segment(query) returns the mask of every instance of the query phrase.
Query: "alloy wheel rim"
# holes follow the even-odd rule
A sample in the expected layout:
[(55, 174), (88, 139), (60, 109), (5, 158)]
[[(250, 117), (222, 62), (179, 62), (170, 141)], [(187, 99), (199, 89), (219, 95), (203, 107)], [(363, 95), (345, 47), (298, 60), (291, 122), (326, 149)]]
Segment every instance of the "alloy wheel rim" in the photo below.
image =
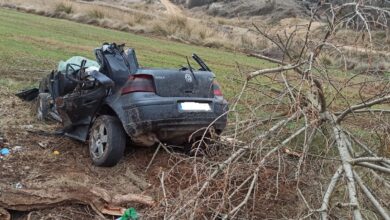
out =
[(105, 153), (107, 149), (108, 136), (106, 127), (102, 124), (101, 124), (93, 130), (92, 135), (92, 141), (90, 149), (93, 158), (98, 159), (104, 156)]

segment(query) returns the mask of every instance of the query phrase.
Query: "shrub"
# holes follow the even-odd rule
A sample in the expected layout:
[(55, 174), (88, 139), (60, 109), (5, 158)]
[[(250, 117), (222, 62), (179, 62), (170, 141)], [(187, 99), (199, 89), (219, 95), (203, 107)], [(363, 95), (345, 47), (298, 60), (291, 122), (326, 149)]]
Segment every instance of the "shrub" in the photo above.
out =
[[(152, 24), (152, 28), (153, 32), (161, 34), (164, 36), (168, 36), (176, 34), (180, 34), (184, 39), (188, 39), (190, 37), (191, 33), (191, 28), (190, 26), (187, 18), (178, 16), (170, 16), (164, 21), (158, 20), (153, 22)], [(185, 38), (183, 35), (187, 35)]]
[(226, 43), (226, 41), (219, 39), (210, 38), (210, 39), (205, 40), (203, 44), (203, 46), (214, 48), (217, 48), (228, 47), (228, 45), (224, 43)]
[(164, 36), (170, 35), (169, 34), (167, 30), (167, 27), (165, 23), (160, 21), (155, 21), (157, 22), (153, 22), (152, 27), (152, 32), (163, 35)]
[(176, 29), (184, 29), (188, 27), (188, 19), (186, 17), (176, 16), (171, 16), (169, 17), (168, 18), (168, 22), (167, 22), (168, 24)]
[(58, 12), (62, 12), (68, 14), (74, 13), (73, 12), (73, 6), (71, 4), (63, 3), (64, 2), (57, 4), (55, 8), (55, 12), (60, 13)]
[(242, 36), (241, 34), (240, 40), (242, 47), (247, 48), (253, 48), (254, 46), (254, 44), (251, 38), (245, 34), (243, 34)]
[(90, 11), (89, 10), (88, 15), (90, 18), (101, 19), (105, 18), (105, 16), (104, 12), (101, 11), (96, 9), (94, 9)]
[(133, 26), (143, 24), (148, 20), (152, 20), (153, 19), (149, 16), (142, 13), (135, 13), (131, 15), (129, 15), (126, 17), (127, 23), (129, 26)]
[(320, 61), (323, 65), (328, 66), (330, 66), (334, 64), (334, 61), (331, 56), (327, 55), (324, 55), (320, 57)]

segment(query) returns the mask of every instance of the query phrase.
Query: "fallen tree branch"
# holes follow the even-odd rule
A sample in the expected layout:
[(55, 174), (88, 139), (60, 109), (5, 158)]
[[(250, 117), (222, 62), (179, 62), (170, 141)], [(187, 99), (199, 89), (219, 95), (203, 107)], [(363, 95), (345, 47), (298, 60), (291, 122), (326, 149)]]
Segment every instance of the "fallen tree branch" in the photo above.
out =
[(293, 65), (291, 65), (289, 64), (284, 66), (273, 68), (259, 70), (248, 74), (247, 76), (247, 80), (249, 80), (260, 75), (268, 74), (271, 73), (275, 73), (289, 70), (294, 69), (304, 64), (304, 62)]
[(374, 177), (376, 180), (380, 182), (380, 184), (384, 184), (382, 185), (386, 187), (390, 190), (390, 183), (376, 172), (377, 171), (371, 170), (370, 171), (370, 172)]
[[(359, 109), (361, 110), (356, 110), (351, 113), (390, 113), (390, 110), (380, 109)], [(336, 113), (334, 114), (336, 115), (340, 115), (344, 112), (338, 112)]]
[(9, 212), (3, 208), (1, 206), (0, 208), (0, 219), (3, 220), (11, 220), (11, 216)]
[(390, 165), (390, 160), (389, 158), (381, 157), (362, 157), (353, 159), (352, 160), (348, 162), (354, 165), (358, 163), (365, 162), (383, 162)]
[(328, 219), (328, 215), (327, 210), (328, 212), (329, 203), (331, 196), (336, 186), (336, 185), (340, 178), (343, 172), (343, 168), (341, 165), (337, 170), (333, 176), (323, 197), (323, 201), (321, 207), (319, 211), (321, 214), (321, 216), (322, 220), (326, 220)]
[(382, 206), (376, 199), (372, 194), (369, 189), (365, 186), (362, 180), (358, 174), (354, 171), (354, 175), (355, 179), (359, 186), (370, 201), (380, 214), (384, 220), (390, 220), (390, 217), (387, 210), (385, 210)]
[(388, 168), (387, 168), (373, 164), (366, 162), (362, 162), (355, 164), (361, 166), (368, 168), (376, 170), (382, 172), (389, 174), (390, 174), (390, 169)]
[[(361, 142), (349, 132), (347, 130), (346, 132), (352, 140), (368, 153), (372, 156), (374, 157), (378, 157), (377, 154), (376, 154), (367, 146)], [(390, 164), (382, 163), (380, 163), (384, 166), (388, 168), (390, 168)]]
[(347, 184), (348, 194), (353, 214), (355, 220), (363, 219), (360, 211), (355, 183), (355, 180), (353, 176), (353, 172), (352, 165), (348, 161), (352, 160), (351, 154), (349, 150), (351, 144), (340, 125), (337, 124), (336, 120), (336, 116), (325, 111), (325, 116), (327, 120), (331, 123), (335, 140), (336, 140), (336, 145), (339, 153), (346, 179), (347, 179)]
[(249, 53), (251, 54), (247, 54), (249, 55), (247, 56), (254, 57), (265, 60), (272, 62), (272, 63), (276, 63), (282, 65), (287, 65), (286, 63), (280, 60), (276, 59), (266, 56), (265, 56), (261, 54)]
[[(246, 204), (253, 189), (255, 183), (256, 183), (260, 169), (263, 167), (266, 160), (270, 156), (288, 143), (307, 129), (307, 127), (302, 127), (302, 128), (298, 130), (283, 141), (282, 143), (275, 147), (265, 155), (259, 163), (257, 167), (252, 175), (252, 181), (249, 188), (244, 200), (237, 206), (229, 212), (229, 214), (223, 217), (225, 218), (222, 219), (226, 219), (230, 216), (237, 212), (240, 208)], [(233, 192), (234, 193), (237, 191)]]
[(282, 120), (277, 123), (267, 131), (258, 136), (253, 142), (252, 140), (251, 146), (245, 146), (232, 153), (231, 156), (217, 166), (214, 170), (209, 176), (203, 184), (200, 189), (195, 196), (182, 205), (176, 212), (172, 214), (170, 218), (171, 220), (176, 219), (178, 214), (179, 214), (191, 204), (196, 201), (198, 200), (198, 199), (203, 193), (207, 188), (213, 179), (233, 161), (245, 154), (246, 152), (247, 151), (253, 147), (254, 142), (258, 140), (263, 139), (269, 136), (292, 120), (293, 120), (300, 116), (300, 115), (299, 111), (293, 114), (293, 115), (286, 119)]
[(381, 98), (375, 99), (371, 101), (362, 103), (357, 105), (352, 106), (349, 108), (345, 110), (337, 117), (336, 122), (336, 123), (340, 123), (348, 114), (353, 112), (356, 110), (370, 107), (374, 105), (383, 103), (390, 100), (390, 95), (388, 95)]
[(0, 195), (0, 206), (10, 210), (25, 211), (30, 211), (36, 209), (43, 209), (65, 204), (72, 204), (72, 203), (89, 205), (100, 215), (110, 208), (130, 203), (137, 203), (149, 206), (153, 206), (156, 202), (151, 197), (143, 195), (133, 194), (120, 195), (112, 193), (102, 188), (96, 187), (84, 186), (72, 183), (65, 183), (61, 185), (50, 185), (38, 188), (20, 189), (15, 189), (5, 185), (0, 185), (2, 192)]

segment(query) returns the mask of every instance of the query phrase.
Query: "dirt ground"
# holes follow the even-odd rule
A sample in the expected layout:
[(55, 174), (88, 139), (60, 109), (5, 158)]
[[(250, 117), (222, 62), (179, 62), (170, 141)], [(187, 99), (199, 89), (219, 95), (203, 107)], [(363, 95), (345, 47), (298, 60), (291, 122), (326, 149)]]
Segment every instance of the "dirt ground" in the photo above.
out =
[[(152, 165), (146, 173), (145, 170), (153, 155), (155, 148), (144, 149), (140, 148), (134, 149), (128, 149), (124, 157), (117, 166), (110, 168), (101, 168), (93, 166), (89, 156), (87, 144), (78, 142), (65, 137), (50, 135), (43, 135), (35, 131), (54, 131), (60, 128), (59, 124), (52, 122), (44, 123), (35, 119), (32, 103), (22, 101), (6, 90), (0, 89), (0, 132), (5, 141), (5, 145), (10, 151), (10, 155), (0, 159), (0, 185), (16, 188), (35, 188), (58, 187), (64, 184), (71, 183), (89, 187), (99, 187), (113, 193), (120, 194), (134, 193), (154, 196), (153, 183), (157, 182), (159, 170), (167, 168), (169, 156), (167, 153), (161, 152), (157, 155)], [(92, 209), (85, 205), (64, 204), (64, 206), (42, 210), (34, 211), (28, 219), (76, 219), (94, 219), (98, 217)], [(150, 188), (131, 181), (128, 177), (136, 174), (141, 180), (152, 183)], [(29, 212), (12, 212), (13, 219), (26, 219)], [(141, 213), (144, 207), (134, 204), (127, 204)], [(58, 155), (53, 152), (59, 151)]]

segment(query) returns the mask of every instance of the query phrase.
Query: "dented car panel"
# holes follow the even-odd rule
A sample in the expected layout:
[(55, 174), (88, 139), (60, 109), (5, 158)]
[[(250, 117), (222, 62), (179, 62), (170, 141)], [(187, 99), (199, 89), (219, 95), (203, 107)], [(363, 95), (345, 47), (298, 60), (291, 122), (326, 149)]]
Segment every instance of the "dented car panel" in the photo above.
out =
[[(121, 97), (121, 102), (124, 103), (122, 108), (127, 116), (123, 117), (126, 121), (123, 122), (126, 131), (129, 136), (134, 138), (135, 143), (138, 136), (148, 135), (152, 134), (157, 140), (179, 144), (185, 142), (188, 137), (195, 131), (207, 127), (211, 124), (219, 134), (226, 127), (227, 116), (223, 114), (228, 110), (226, 101), (222, 99), (208, 98), (178, 97), (161, 97), (152, 93), (137, 93), (126, 95)], [(210, 111), (183, 111), (179, 109), (179, 103), (188, 102), (204, 103), (210, 105)], [(151, 141), (148, 145), (152, 145), (156, 142)]]

